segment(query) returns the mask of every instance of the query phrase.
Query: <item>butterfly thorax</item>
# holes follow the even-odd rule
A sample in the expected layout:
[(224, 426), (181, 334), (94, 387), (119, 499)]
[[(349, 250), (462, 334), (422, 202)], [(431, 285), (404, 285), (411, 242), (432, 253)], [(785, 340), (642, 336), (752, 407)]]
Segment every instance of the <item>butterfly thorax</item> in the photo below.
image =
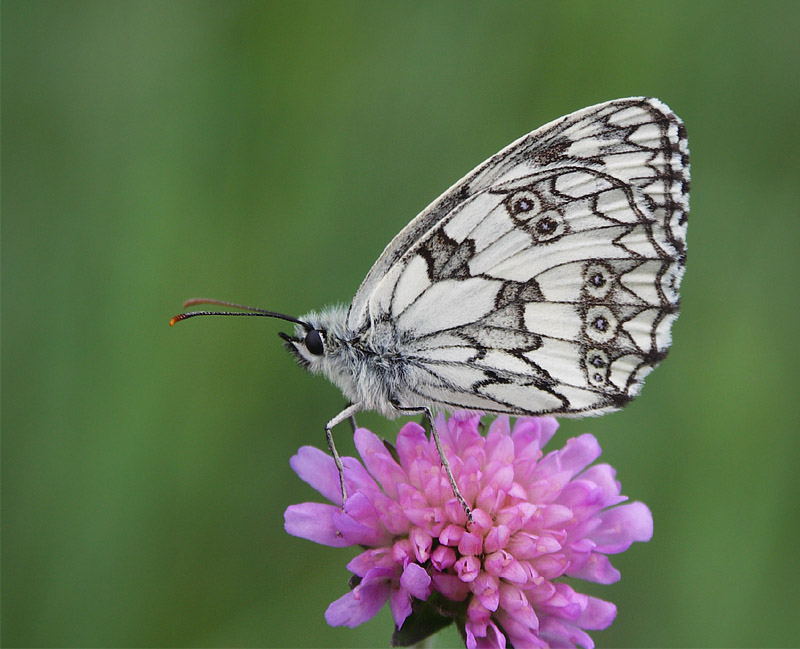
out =
[(400, 413), (392, 404), (397, 402), (397, 395), (403, 392), (408, 380), (409, 363), (397, 347), (397, 338), (379, 327), (374, 327), (362, 332), (351, 331), (346, 325), (346, 308), (336, 306), (321, 312), (312, 312), (301, 319), (323, 333), (324, 351), (322, 355), (311, 355), (302, 343), (305, 332), (300, 327), (290, 349), (301, 364), (314, 374), (323, 374), (340, 389), (350, 402), (360, 404), (364, 410), (374, 411), (388, 417), (395, 417)]

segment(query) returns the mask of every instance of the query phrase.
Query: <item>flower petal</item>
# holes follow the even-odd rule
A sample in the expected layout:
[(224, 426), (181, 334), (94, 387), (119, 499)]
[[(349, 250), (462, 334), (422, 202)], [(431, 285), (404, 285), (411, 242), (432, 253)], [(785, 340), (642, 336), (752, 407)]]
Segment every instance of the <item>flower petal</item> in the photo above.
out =
[(574, 475), (582, 470), (601, 455), (601, 449), (596, 439), (593, 435), (587, 433), (568, 440), (566, 445), (559, 453), (562, 470), (570, 471)]
[(585, 649), (594, 649), (595, 645), (589, 635), (574, 625), (555, 617), (548, 616), (541, 621), (539, 634), (542, 639), (546, 640), (549, 647), (574, 647), (579, 646)]
[(433, 539), (429, 533), (421, 528), (417, 527), (413, 527), (408, 535), (414, 549), (416, 559), (419, 563), (423, 563), (428, 560), (431, 551)]
[(329, 605), (324, 617), (330, 626), (346, 626), (353, 628), (374, 617), (382, 607), (388, 598), (391, 590), (390, 580), (385, 579), (378, 579), (369, 581), (364, 581), (351, 591)]
[(455, 575), (435, 572), (432, 579), (437, 591), (449, 600), (458, 602), (464, 600), (470, 592), (468, 584), (464, 582)]
[(327, 499), (337, 505), (341, 505), (341, 489), (338, 471), (331, 455), (315, 447), (303, 446), (298, 451), (290, 460), (290, 466), (302, 480), (311, 486)]
[(285, 512), (285, 529), (288, 533), (314, 542), (333, 547), (346, 547), (355, 543), (343, 537), (336, 527), (334, 517), (341, 512), (337, 506), (318, 503), (304, 503), (296, 505), (289, 506)]
[(601, 513), (602, 523), (589, 536), (597, 545), (596, 551), (608, 554), (618, 553), (624, 551), (635, 541), (648, 541), (652, 538), (653, 530), (653, 523), (651, 511), (641, 501), (612, 508)]
[(482, 571), (472, 583), (470, 588), (481, 604), (490, 611), (496, 611), (499, 605), (499, 579), (486, 572)]
[(364, 578), (372, 570), (376, 568), (384, 568), (391, 569), (394, 563), (390, 549), (384, 547), (367, 550), (353, 558), (347, 565), (348, 570), (358, 576)]
[(539, 448), (543, 448), (555, 433), (559, 425), (557, 421), (554, 417), (549, 416), (547, 417), (523, 417), (516, 420), (513, 430), (512, 436), (525, 435), (535, 439)]
[(609, 464), (598, 464), (590, 467), (580, 474), (579, 478), (583, 480), (591, 481), (601, 488), (604, 494), (603, 507), (609, 507), (615, 505), (627, 499), (620, 495), (621, 485), (615, 478), (616, 471)]
[(414, 422), (409, 422), (402, 427), (397, 436), (397, 440), (396, 447), (400, 461), (401, 466), (407, 471), (416, 460), (428, 458), (428, 440), (425, 433), (425, 428)]
[(529, 626), (523, 623), (514, 616), (500, 609), (495, 616), (495, 617), (505, 632), (511, 644), (515, 647), (526, 648), (531, 647), (544, 649), (548, 644), (535, 633), (538, 628), (538, 619), (533, 625)]
[(440, 545), (431, 553), (431, 561), (434, 567), (439, 571), (444, 571), (455, 563), (456, 559), (456, 555), (452, 548), (448, 547), (445, 545)]
[(394, 622), (397, 628), (401, 628), (405, 620), (412, 613), (412, 607), (411, 598), (407, 590), (401, 588), (399, 589), (392, 589), (389, 599), (390, 603), (390, 608)]
[(460, 579), (465, 582), (473, 582), (480, 572), (481, 562), (476, 556), (464, 556), (457, 560), (454, 566), (457, 574)]
[(620, 578), (620, 574), (618, 570), (612, 566), (607, 556), (593, 551), (586, 562), (578, 569), (573, 570), (571, 566), (566, 572), (568, 576), (602, 584), (609, 584), (617, 582)]
[(362, 493), (356, 493), (348, 498), (345, 511), (338, 510), (333, 516), (334, 524), (349, 544), (356, 544), (368, 547), (374, 547), (387, 544), (391, 540), (391, 536), (382, 526), (373, 506), (366, 495)]
[(429, 589), (431, 582), (431, 577), (423, 567), (416, 563), (409, 563), (405, 568), (400, 579), (401, 586), (409, 592), (413, 596), (421, 600), (426, 600), (430, 593)]
[(617, 610), (616, 606), (612, 603), (593, 597), (589, 596), (587, 605), (576, 622), (578, 626), (584, 629), (595, 630), (599, 630), (607, 628), (614, 620), (616, 616)]
[(385, 445), (377, 436), (366, 429), (360, 428), (353, 434), (356, 447), (368, 470), (379, 483), (387, 495), (396, 500), (398, 496), (396, 484), (408, 482), (408, 477), (403, 469), (395, 460)]
[(345, 456), (340, 459), (342, 459), (344, 477), (348, 493), (352, 493), (360, 491), (371, 493), (376, 492), (380, 493), (381, 489), (357, 458)]

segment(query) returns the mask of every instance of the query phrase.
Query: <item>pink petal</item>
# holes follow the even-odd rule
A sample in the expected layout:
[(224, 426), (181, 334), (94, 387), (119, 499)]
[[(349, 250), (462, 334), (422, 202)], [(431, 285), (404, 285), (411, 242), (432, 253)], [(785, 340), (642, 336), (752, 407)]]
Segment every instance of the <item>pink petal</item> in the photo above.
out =
[(414, 551), (413, 546), (409, 539), (403, 538), (398, 540), (393, 544), (391, 554), (394, 563), (404, 567), (409, 561), (414, 561)]
[(512, 434), (515, 438), (518, 435), (529, 435), (537, 440), (539, 449), (543, 448), (555, 433), (558, 427), (558, 421), (553, 417), (541, 417), (531, 418), (525, 417), (517, 419), (514, 426)]
[(499, 605), (499, 582), (498, 578), (488, 574), (487, 572), (481, 572), (471, 584), (470, 588), (481, 604), (489, 611), (496, 611)]
[(353, 628), (374, 617), (379, 611), (388, 598), (391, 590), (391, 585), (389, 579), (379, 579), (370, 581), (364, 581), (351, 591), (329, 605), (325, 613), (326, 620), (330, 626), (346, 626)]
[(577, 620), (588, 605), (588, 596), (573, 590), (568, 584), (561, 582), (553, 583), (554, 589), (550, 598), (543, 602), (537, 603), (537, 610), (541, 610), (558, 617), (572, 621)]
[(506, 645), (506, 638), (496, 625), (491, 620), (484, 625), (478, 625), (467, 621), (465, 629), (467, 638), (466, 643), (467, 649), (505, 649)]
[(515, 586), (501, 582), (500, 587), (500, 608), (509, 615), (514, 617), (518, 622), (529, 628), (536, 628), (538, 625), (538, 620), (535, 613), (523, 591)]
[(458, 545), (465, 533), (464, 527), (462, 526), (452, 524), (445, 526), (438, 538), (439, 538), (440, 543), (446, 546), (454, 546)]
[(595, 630), (599, 630), (607, 628), (615, 619), (617, 611), (616, 606), (612, 603), (590, 596), (587, 605), (576, 622), (578, 626), (584, 629)]
[(501, 490), (506, 492), (512, 487), (514, 479), (514, 467), (510, 464), (504, 464), (491, 475), (491, 481), (495, 488), (499, 491)]
[(583, 631), (572, 624), (551, 616), (548, 616), (541, 620), (539, 635), (542, 639), (546, 641), (549, 647), (556, 648), (572, 648), (578, 646), (588, 649), (594, 649), (594, 644), (590, 636)]
[(452, 601), (463, 601), (470, 593), (468, 584), (464, 582), (455, 575), (443, 573), (434, 573), (432, 580), (437, 590), (448, 599)]
[(536, 538), (525, 532), (519, 532), (509, 539), (506, 549), (518, 559), (533, 559), (539, 555)]
[(412, 606), (411, 599), (408, 592), (401, 588), (399, 589), (393, 589), (390, 594), (390, 608), (394, 622), (397, 628), (401, 628), (405, 620), (412, 613)]
[(400, 585), (413, 596), (421, 600), (426, 600), (430, 593), (431, 577), (423, 567), (415, 563), (409, 563), (405, 568), (400, 579)]
[(324, 497), (335, 504), (340, 505), (342, 501), (339, 474), (332, 457), (319, 449), (309, 446), (302, 446), (290, 460), (290, 465), (300, 478), (315, 489)]
[(439, 536), (444, 528), (446, 521), (446, 517), (442, 508), (428, 507), (419, 508), (411, 507), (409, 508), (404, 508), (404, 512), (410, 523), (424, 529), (433, 536)]
[(607, 464), (598, 464), (590, 467), (579, 475), (580, 479), (593, 482), (602, 489), (604, 496), (603, 507), (609, 507), (617, 504), (627, 499), (620, 495), (621, 491), (621, 485), (615, 478), (616, 473), (614, 468)]
[(591, 533), (590, 538), (597, 543), (597, 552), (612, 554), (624, 551), (635, 541), (648, 541), (652, 538), (653, 530), (653, 523), (651, 511), (642, 502), (634, 502), (629, 504), (612, 508), (601, 513), (602, 522), (600, 526)]
[(470, 531), (483, 534), (491, 528), (495, 524), (490, 514), (477, 507), (472, 510), (473, 523), (469, 527)]
[(427, 472), (424, 477), (420, 475), (423, 487), (423, 492), (428, 502), (434, 505), (443, 505), (446, 501), (452, 497), (452, 488), (443, 471), (438, 466)]
[(418, 527), (413, 527), (409, 535), (409, 538), (413, 546), (416, 560), (421, 563), (427, 561), (430, 555), (433, 540), (430, 534), (426, 531)]
[(537, 418), (540, 426), (540, 436), (542, 447), (550, 440), (557, 430), (559, 426), (558, 422), (555, 417), (549, 416)]
[(560, 554), (546, 554), (532, 560), (533, 566), (539, 575), (546, 579), (553, 579), (562, 575), (569, 566), (569, 561), (564, 555)]
[(410, 422), (405, 424), (398, 434), (396, 447), (400, 461), (402, 467), (407, 471), (415, 461), (422, 459), (428, 460), (428, 440), (426, 436), (424, 428), (415, 422)]
[(439, 545), (433, 552), (431, 555), (431, 561), (435, 568), (440, 571), (444, 571), (455, 563), (456, 559), (456, 554), (451, 548), (444, 545)]
[(487, 441), (495, 432), (507, 437), (510, 436), (511, 432), (510, 420), (507, 415), (500, 415), (493, 420), (489, 426), (489, 430), (487, 436)]
[[(437, 430), (440, 434), (443, 445), (450, 446), (455, 455), (464, 457), (472, 447), (482, 447), (484, 440), (478, 430), (481, 417), (481, 413), (466, 411), (458, 411), (453, 414), (444, 427), (439, 423), (440, 419), (436, 419)], [(446, 453), (449, 459), (450, 453)]]
[(486, 439), (486, 450), (487, 458), (490, 462), (494, 461), (498, 462), (502, 465), (510, 466), (515, 457), (514, 444), (506, 429), (505, 431), (492, 425)]
[(601, 489), (591, 481), (582, 480), (575, 478), (563, 488), (558, 499), (559, 504), (568, 507), (573, 510), (573, 516), (578, 519), (593, 511), (596, 511), (603, 508), (603, 493)]
[(522, 622), (514, 616), (505, 611), (499, 610), (495, 617), (504, 630), (509, 640), (514, 647), (526, 648), (531, 647), (543, 649), (548, 646), (534, 631), (538, 629), (538, 618), (533, 625), (529, 626)]
[[(467, 524), (467, 517), (463, 507), (457, 499), (453, 497), (446, 502), (444, 507), (447, 517), (450, 522), (463, 527)], [(472, 499), (468, 499), (468, 502), (472, 502)]]
[(500, 524), (490, 529), (484, 540), (484, 551), (490, 553), (504, 548), (508, 542), (510, 537), (510, 532), (507, 526)]
[(520, 562), (513, 558), (503, 567), (500, 577), (512, 583), (524, 584), (528, 582), (528, 574), (527, 572)]
[(462, 535), (458, 545), (459, 554), (476, 556), (482, 553), (483, 550), (482, 545), (482, 539), (478, 534), (467, 532)]
[(360, 462), (354, 457), (345, 456), (341, 458), (344, 470), (344, 477), (348, 493), (352, 493), (360, 491), (370, 493), (381, 492), (380, 486), (375, 481)]
[(620, 572), (612, 566), (607, 556), (593, 551), (586, 562), (578, 569), (573, 570), (572, 567), (565, 572), (568, 576), (602, 584), (609, 584), (614, 583), (620, 579)]
[(491, 649), (505, 649), (507, 645), (505, 636), (500, 630), (494, 622), (490, 622), (487, 628), (487, 633), (485, 643), (479, 643), (479, 645)]
[(368, 495), (360, 491), (349, 496), (345, 504), (343, 512), (362, 524), (377, 529), (381, 526), (381, 522), (372, 499)]
[(574, 475), (582, 470), (599, 457), (601, 453), (601, 449), (595, 437), (590, 434), (583, 434), (576, 438), (569, 439), (565, 447), (559, 453), (562, 470), (570, 471)]
[(385, 493), (393, 499), (397, 499), (397, 484), (408, 482), (408, 477), (403, 469), (395, 460), (383, 442), (375, 435), (366, 429), (360, 427), (355, 433), (354, 438), (356, 447), (368, 470), (381, 485)]
[(349, 544), (356, 544), (368, 547), (373, 547), (386, 544), (391, 540), (391, 536), (382, 526), (371, 503), (363, 493), (357, 493), (348, 498), (345, 512), (338, 511), (333, 516), (334, 524)]
[(503, 551), (499, 551), (486, 555), (483, 562), (484, 569), (491, 575), (496, 577), (500, 577), (514, 583), (526, 583), (528, 580), (528, 576), (525, 570), (517, 559), (512, 556), (509, 552)]
[(460, 579), (465, 582), (470, 582), (474, 581), (480, 572), (481, 562), (476, 556), (466, 556), (458, 559), (454, 565), (457, 574)]
[(334, 521), (336, 515), (341, 513), (337, 506), (318, 503), (304, 503), (296, 505), (289, 506), (285, 512), (285, 529), (287, 533), (318, 543), (333, 547), (345, 547), (356, 543), (346, 538), (338, 531)]
[(539, 513), (541, 517), (541, 526), (548, 529), (558, 528), (571, 521), (573, 517), (573, 513), (572, 509), (560, 504), (551, 504), (541, 509)]
[(467, 620), (477, 626), (475, 627), (480, 631), (479, 635), (484, 635), (487, 626), (490, 620), (492, 613), (482, 605), (478, 599), (473, 597), (468, 603), (467, 612)]
[(368, 493), (374, 507), (377, 518), (382, 526), (393, 536), (399, 536), (408, 534), (411, 525), (409, 520), (399, 503), (380, 492), (365, 492), (365, 496)]
[(370, 570), (377, 568), (391, 569), (394, 564), (390, 549), (386, 548), (375, 548), (363, 552), (352, 559), (346, 566), (349, 571), (362, 578), (366, 577)]

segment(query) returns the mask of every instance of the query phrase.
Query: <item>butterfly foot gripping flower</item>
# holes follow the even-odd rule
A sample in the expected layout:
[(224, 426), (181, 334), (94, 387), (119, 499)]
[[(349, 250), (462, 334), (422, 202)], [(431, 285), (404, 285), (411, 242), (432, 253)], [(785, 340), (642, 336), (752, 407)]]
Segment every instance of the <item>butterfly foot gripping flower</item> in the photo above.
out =
[(576, 591), (561, 578), (572, 577), (609, 585), (620, 578), (607, 556), (624, 551), (635, 541), (648, 541), (652, 535), (652, 518), (647, 506), (638, 502), (624, 504), (613, 468), (606, 464), (591, 465), (602, 452), (594, 437), (587, 434), (569, 440), (563, 448), (544, 454), (542, 448), (558, 428), (554, 418), (518, 418), (512, 429), (506, 416), (493, 420), (485, 437), (479, 433), (480, 414), (458, 413), (447, 419), (441, 414), (435, 421), (460, 490), (473, 511), (472, 523), (454, 496), (434, 444), (417, 423), (407, 423), (398, 434), (396, 450), (365, 429), (356, 430), (355, 442), (364, 464), (353, 458), (343, 458), (348, 497), (342, 508), (339, 475), (332, 458), (318, 449), (303, 446), (290, 463), (299, 476), (335, 504), (306, 503), (289, 507), (284, 515), (286, 532), (329, 546), (360, 546), (363, 550), (346, 565), (353, 574), (350, 591), (330, 605), (324, 616), (330, 625), (354, 627), (372, 618), (388, 601), (395, 623), (393, 646), (414, 644), (454, 621), (467, 647), (594, 647), (587, 631), (607, 628), (617, 615), (614, 604)]

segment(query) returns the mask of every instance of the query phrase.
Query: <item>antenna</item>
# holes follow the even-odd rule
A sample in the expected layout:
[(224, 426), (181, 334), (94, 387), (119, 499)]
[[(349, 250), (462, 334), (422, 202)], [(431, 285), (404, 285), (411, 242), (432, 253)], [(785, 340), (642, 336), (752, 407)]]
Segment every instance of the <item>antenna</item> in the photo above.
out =
[(194, 311), (177, 315), (170, 319), (170, 326), (174, 326), (177, 322), (198, 316), (248, 316), (271, 317), (280, 319), (298, 324), (310, 331), (313, 328), (307, 323), (291, 316), (263, 309), (219, 300), (203, 298), (193, 298), (184, 302), (182, 306), (184, 310), (189, 307), (202, 304), (215, 305), (241, 309), (245, 311)]

